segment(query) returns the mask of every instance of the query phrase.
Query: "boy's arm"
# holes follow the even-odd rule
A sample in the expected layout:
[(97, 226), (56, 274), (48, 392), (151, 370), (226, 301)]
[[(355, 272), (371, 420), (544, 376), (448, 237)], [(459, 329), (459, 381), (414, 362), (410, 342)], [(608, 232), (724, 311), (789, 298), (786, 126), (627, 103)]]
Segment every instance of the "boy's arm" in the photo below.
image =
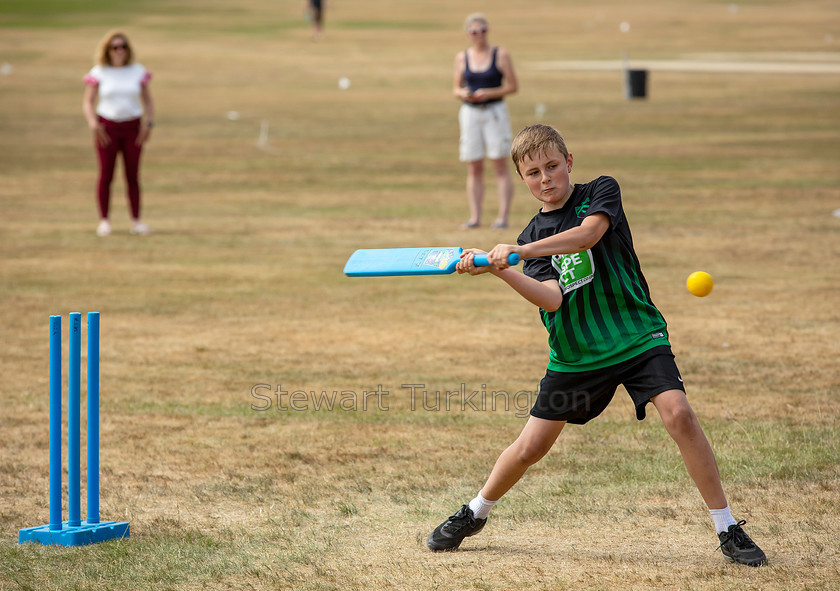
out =
[(497, 268), (503, 269), (508, 267), (507, 260), (510, 253), (518, 253), (522, 259), (559, 254), (571, 254), (585, 251), (593, 247), (603, 236), (609, 228), (610, 222), (608, 214), (599, 212), (586, 217), (580, 225), (555, 235), (520, 246), (516, 245), (500, 244), (493, 248), (488, 255), (488, 261)]
[(489, 272), (503, 280), (526, 300), (539, 307), (549, 312), (556, 311), (562, 303), (563, 299), (562, 291), (557, 280), (547, 280), (542, 282), (510, 268), (506, 269), (500, 269), (492, 267), (475, 267), (473, 261), (474, 254), (485, 254), (481, 251), (476, 249), (469, 249), (464, 251), (461, 259), (456, 267), (458, 273), (468, 273), (472, 275), (477, 275)]
[(553, 279), (540, 282), (511, 268), (500, 270), (491, 268), (490, 272), (503, 280), (526, 300), (547, 312), (554, 312), (561, 306), (563, 299), (563, 294), (558, 281)]

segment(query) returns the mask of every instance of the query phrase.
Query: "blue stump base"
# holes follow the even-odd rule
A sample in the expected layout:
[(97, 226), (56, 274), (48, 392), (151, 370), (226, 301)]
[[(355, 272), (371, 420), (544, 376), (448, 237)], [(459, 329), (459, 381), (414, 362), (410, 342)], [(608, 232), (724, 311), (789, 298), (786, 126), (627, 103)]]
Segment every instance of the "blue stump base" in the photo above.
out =
[(49, 525), (19, 529), (19, 544), (31, 542), (38, 542), (45, 545), (76, 546), (92, 544), (114, 539), (128, 538), (130, 534), (129, 522), (113, 522), (109, 521), (96, 523), (89, 523), (83, 520), (80, 526), (69, 526), (69, 522), (65, 521), (61, 530), (51, 530)]

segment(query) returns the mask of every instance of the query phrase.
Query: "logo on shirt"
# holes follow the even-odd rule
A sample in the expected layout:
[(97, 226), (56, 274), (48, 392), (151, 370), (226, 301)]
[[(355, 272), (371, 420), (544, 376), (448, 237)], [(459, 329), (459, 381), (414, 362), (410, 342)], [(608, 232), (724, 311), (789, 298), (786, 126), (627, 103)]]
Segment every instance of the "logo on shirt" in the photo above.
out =
[(585, 217), (588, 210), (590, 206), (590, 198), (587, 196), (583, 203), (575, 207), (575, 211), (578, 218), (581, 219)]
[(595, 271), (594, 259), (590, 250), (578, 253), (555, 255), (552, 256), (552, 265), (559, 274), (558, 282), (564, 295), (580, 287), (589, 283), (594, 279)]

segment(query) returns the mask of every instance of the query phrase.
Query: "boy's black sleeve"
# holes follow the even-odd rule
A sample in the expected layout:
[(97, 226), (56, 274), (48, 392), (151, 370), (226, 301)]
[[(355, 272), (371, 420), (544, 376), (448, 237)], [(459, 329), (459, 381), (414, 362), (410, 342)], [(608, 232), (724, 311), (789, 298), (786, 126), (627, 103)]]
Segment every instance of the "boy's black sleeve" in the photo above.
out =
[(594, 181), (595, 185), (591, 200), (591, 204), (586, 215), (588, 216), (598, 213), (606, 213), (610, 220), (610, 227), (615, 228), (624, 222), (624, 215), (621, 200), (620, 188), (617, 181), (613, 178), (608, 176), (602, 176)]
[[(559, 273), (555, 271), (551, 264), (551, 256), (545, 256), (543, 257), (535, 257), (525, 259), (523, 265), (523, 273), (527, 276), (540, 281), (544, 281), (552, 279), (559, 279)], [(521, 233), (517, 240), (519, 246), (535, 241), (528, 233), (530, 226)]]

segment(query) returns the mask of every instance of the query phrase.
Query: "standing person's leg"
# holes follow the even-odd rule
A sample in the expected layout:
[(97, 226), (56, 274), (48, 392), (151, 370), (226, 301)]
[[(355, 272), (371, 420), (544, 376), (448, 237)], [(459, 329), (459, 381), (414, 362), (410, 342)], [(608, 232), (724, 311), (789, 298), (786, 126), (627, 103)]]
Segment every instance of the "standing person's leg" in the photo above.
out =
[(98, 236), (108, 236), (111, 232), (109, 217), (111, 188), (117, 156), (118, 146), (110, 128), (110, 122), (103, 122), (110, 141), (105, 145), (95, 144), (99, 168), (97, 187), (97, 200), (100, 217), (100, 221), (97, 230)]
[(140, 120), (124, 123), (124, 133), (121, 138), (121, 145), (123, 157), (127, 196), (132, 222), (132, 231), (135, 231), (140, 222), (141, 202), (141, 192), (139, 178), (140, 160), (142, 152), (142, 145), (137, 145), (137, 139), (140, 129)]
[(507, 157), (500, 159), (496, 159), (492, 161), (495, 173), (499, 200), (499, 212), (497, 218), (492, 227), (498, 229), (507, 228), (509, 221), (509, 216), (513, 198), (514, 190), (514, 184), (510, 173)]
[(531, 416), (517, 439), (507, 448), (499, 456), (489, 477), (478, 496), (439, 526), (428, 536), (427, 545), (433, 551), (455, 550), (466, 537), (477, 534), (484, 526), (488, 513), (495, 503), (522, 477), (529, 467), (541, 459), (551, 448), (565, 425), (565, 421), (552, 421)]
[(470, 213), (470, 219), (462, 226), (465, 228), (479, 227), (481, 220), (484, 195), (485, 189), (483, 175), (483, 160), (468, 162), (468, 170), (466, 184), (466, 188)]
[(310, 17), (313, 25), (313, 38), (316, 42), (320, 39), (323, 33), (323, 0), (309, 0)]
[(514, 186), (509, 167), (510, 154), (512, 138), (509, 112), (505, 101), (499, 101), (488, 108), (485, 124), (484, 134), (487, 145), (487, 153), (493, 164), (496, 180), (499, 203), (499, 213), (492, 227), (498, 229), (507, 227), (514, 193)]
[(485, 153), (484, 141), (482, 131), (482, 120), (483, 110), (466, 104), (462, 104), (459, 111), (459, 127), (460, 131), (459, 148), (459, 158), (461, 162), (467, 163), (466, 191), (470, 213), (470, 218), (461, 227), (462, 229), (475, 228), (479, 226), (481, 221), (484, 193), (483, 164)]

